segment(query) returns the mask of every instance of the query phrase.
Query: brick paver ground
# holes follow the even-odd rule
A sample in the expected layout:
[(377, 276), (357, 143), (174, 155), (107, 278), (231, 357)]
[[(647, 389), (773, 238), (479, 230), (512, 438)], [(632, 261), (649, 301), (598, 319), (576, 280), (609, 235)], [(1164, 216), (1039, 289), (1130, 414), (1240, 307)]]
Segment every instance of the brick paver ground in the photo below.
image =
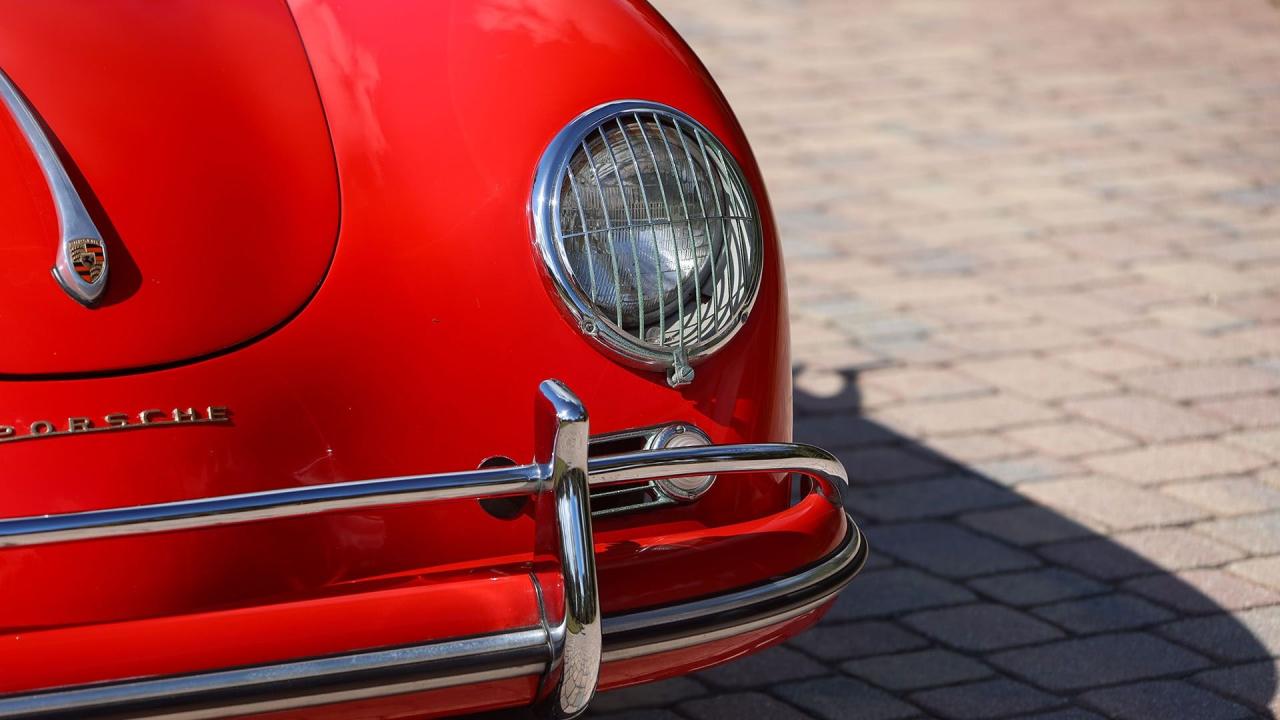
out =
[(699, 52), (732, 101), (759, 156), (782, 231), (792, 298), (797, 437), (837, 449), (855, 478), (848, 504), (866, 528), (876, 557), (817, 629), (761, 655), (691, 677), (601, 695), (592, 712), (619, 720), (757, 718), (1242, 718), (1276, 712), (1280, 621), (1280, 10), (1264, 0), (658, 0), (659, 7)]

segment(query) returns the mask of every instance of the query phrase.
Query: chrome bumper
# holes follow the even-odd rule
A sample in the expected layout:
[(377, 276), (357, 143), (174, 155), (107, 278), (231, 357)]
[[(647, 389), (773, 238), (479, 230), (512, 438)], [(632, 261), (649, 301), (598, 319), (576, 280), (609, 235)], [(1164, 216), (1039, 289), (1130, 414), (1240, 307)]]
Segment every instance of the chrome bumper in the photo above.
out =
[(819, 492), (838, 507), (847, 481), (840, 462), (819, 448), (789, 444), (722, 445), (636, 452), (587, 460), (588, 420), (584, 406), (562, 383), (550, 380), (541, 383), (535, 460), (529, 465), (455, 473), (368, 480), (69, 514), (0, 520), (0, 547), (27, 546), (208, 527), (328, 512), (411, 504), (449, 499), (536, 495), (539, 551), (558, 558), (564, 583), (564, 603), (544, 607), (542, 625), (439, 642), (220, 671), (63, 688), (27, 694), (0, 696), (0, 718), (145, 717), (191, 720), (277, 711), (442, 688), (515, 677), (542, 676), (539, 713), (547, 718), (570, 718), (585, 710), (596, 689), (601, 664), (702, 644), (778, 624), (818, 607), (847, 585), (866, 559), (866, 544), (851, 519), (841, 547), (818, 563), (765, 584), (692, 602), (600, 618), (588, 492), (592, 486), (692, 475), (779, 471), (803, 473), (818, 481)]

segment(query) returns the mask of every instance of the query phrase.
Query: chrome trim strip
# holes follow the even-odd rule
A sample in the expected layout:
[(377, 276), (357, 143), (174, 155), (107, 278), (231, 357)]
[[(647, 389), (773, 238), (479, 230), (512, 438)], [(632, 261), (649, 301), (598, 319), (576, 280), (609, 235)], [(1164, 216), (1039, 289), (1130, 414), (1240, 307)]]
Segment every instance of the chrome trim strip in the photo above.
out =
[(605, 651), (602, 662), (613, 662), (682, 649), (733, 637), (764, 628), (783, 623), (818, 608), (845, 587), (841, 585), (828, 593), (797, 607), (743, 623), (648, 643), (619, 647)]
[[(37, 694), (0, 697), (0, 718), (7, 720), (62, 717), (117, 717), (121, 711), (167, 720), (199, 720), (306, 707), (415, 692), (507, 678), (544, 674), (549, 666), (552, 639), (544, 626), (425, 645), (292, 662), (283, 664), (48, 691)], [(842, 547), (804, 572), (745, 590), (702, 600), (605, 618), (603, 662), (614, 662), (708, 643), (783, 623), (820, 607), (844, 587), (865, 562), (866, 546), (852, 522)], [(729, 616), (731, 620), (691, 626), (689, 621)]]
[(842, 463), (830, 453), (811, 445), (779, 443), (719, 445), (643, 451), (593, 458), (590, 464), (591, 486), (695, 475), (752, 472), (797, 472), (812, 476), (822, 482), (825, 496), (834, 504), (840, 505), (848, 482)]
[(146, 717), (173, 719), (217, 718), (297, 708), (448, 687), (483, 681), (540, 674), (546, 665), (546, 635), (542, 628), (528, 628), (508, 632), (407, 647), (214, 672), (114, 683), (0, 698), (0, 717), (9, 719), (60, 716), (77, 717), (121, 711), (132, 713), (146, 709)]
[(262, 520), (308, 515), (332, 511), (383, 507), (432, 501), (533, 493), (541, 480), (542, 467), (527, 465), (434, 475), (399, 477), (300, 487), (94, 511), (0, 520), (0, 548), (35, 545), (211, 527)]
[(540, 554), (556, 555), (564, 579), (563, 606), (546, 609), (553, 653), (543, 685), (544, 696), (538, 701), (543, 718), (573, 718), (585, 711), (596, 690), (601, 662), (602, 636), (587, 472), (589, 433), (588, 413), (579, 400), (560, 381), (548, 380), (540, 384), (541, 402), (537, 432), (538, 450), (535, 462), (548, 468), (538, 495), (536, 548)]
[[(0, 96), (25, 137), (41, 168), (53, 200), (59, 224), (60, 238), (53, 268), (54, 278), (69, 296), (87, 307), (93, 306), (100, 298), (107, 284), (109, 265), (105, 243), (68, 175), (57, 153), (28, 104), (5, 73), (0, 70)], [(74, 263), (70, 253), (72, 244), (82, 240), (94, 241), (102, 250), (102, 272), (92, 283), (84, 281), (74, 269)]]
[[(290, 488), (121, 508), (0, 520), (0, 548), (25, 546), (211, 527), (269, 519), (444, 500), (530, 494), (539, 489), (546, 467), (536, 464), (432, 475), (389, 478)], [(642, 451), (590, 459), (588, 464), (591, 487), (677, 476), (750, 472), (800, 472), (822, 480), (828, 499), (839, 506), (846, 480), (840, 461), (822, 449), (800, 444), (769, 443), (763, 444), (725, 445)]]
[(849, 532), (839, 548), (820, 563), (798, 573), (767, 583), (735, 592), (689, 602), (673, 607), (665, 607), (605, 618), (605, 634), (614, 636), (660, 626), (699, 620), (712, 620), (727, 613), (780, 600), (788, 596), (822, 584), (850, 567), (861, 554), (865, 554), (864, 543), (857, 532)]

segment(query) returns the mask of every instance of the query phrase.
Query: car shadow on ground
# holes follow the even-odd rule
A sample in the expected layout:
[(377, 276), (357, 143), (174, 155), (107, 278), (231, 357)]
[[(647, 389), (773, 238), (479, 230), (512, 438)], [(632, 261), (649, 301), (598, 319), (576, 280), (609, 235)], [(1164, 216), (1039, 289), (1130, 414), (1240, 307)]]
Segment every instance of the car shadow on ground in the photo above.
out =
[(1225, 606), (1166, 570), (1159, 559), (1167, 551), (1160, 528), (1142, 537), (1141, 553), (1109, 537), (1106, 529), (1069, 518), (1029, 500), (1006, 483), (1019, 478), (1018, 467), (1001, 467), (1000, 481), (865, 416), (856, 371), (842, 371), (843, 389), (822, 398), (797, 389), (795, 439), (833, 450), (847, 466), (851, 481), (845, 504), (869, 537), (872, 559), (817, 627), (777, 648), (684, 678), (601, 694), (592, 705), (593, 715), (624, 713), (627, 718), (801, 717), (795, 711), (817, 718), (993, 718), (1045, 714), (1058, 720), (1103, 716), (1224, 718), (1266, 716), (1278, 683), (1269, 650), (1255, 632), (1277, 633), (1269, 615), (1251, 623), (1240, 605)]
[[(1146, 537), (1151, 549), (1138, 552), (1107, 536), (1107, 531), (1067, 517), (1027, 499), (1007, 483), (1019, 476), (1018, 467), (1001, 468), (1002, 481), (864, 416), (856, 371), (845, 371), (843, 389), (822, 398), (797, 389), (795, 439), (833, 450), (847, 466), (851, 481), (845, 504), (869, 538), (872, 558), (818, 626), (779, 646), (697, 674), (599, 694), (588, 715), (630, 720), (777, 718), (888, 720), (922, 717), (971, 718), (1042, 717), (1057, 720), (1170, 717), (1203, 718), (1267, 717), (1278, 682), (1267, 645), (1255, 632), (1280, 633), (1264, 619), (1252, 623), (1168, 571), (1161, 563), (1161, 529)], [(518, 711), (482, 717), (524, 717)]]

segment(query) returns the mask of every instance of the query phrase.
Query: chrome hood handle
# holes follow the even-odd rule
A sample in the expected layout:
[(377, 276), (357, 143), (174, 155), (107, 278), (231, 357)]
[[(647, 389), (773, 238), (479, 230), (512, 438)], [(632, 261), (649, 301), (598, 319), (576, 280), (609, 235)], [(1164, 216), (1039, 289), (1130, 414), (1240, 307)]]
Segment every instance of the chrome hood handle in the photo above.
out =
[(41, 168), (51, 193), (59, 222), (60, 236), (52, 272), (56, 281), (69, 296), (86, 307), (95, 306), (105, 290), (108, 277), (108, 262), (106, 245), (51, 143), (29, 105), (4, 72), (0, 70), (0, 96), (26, 139)]

